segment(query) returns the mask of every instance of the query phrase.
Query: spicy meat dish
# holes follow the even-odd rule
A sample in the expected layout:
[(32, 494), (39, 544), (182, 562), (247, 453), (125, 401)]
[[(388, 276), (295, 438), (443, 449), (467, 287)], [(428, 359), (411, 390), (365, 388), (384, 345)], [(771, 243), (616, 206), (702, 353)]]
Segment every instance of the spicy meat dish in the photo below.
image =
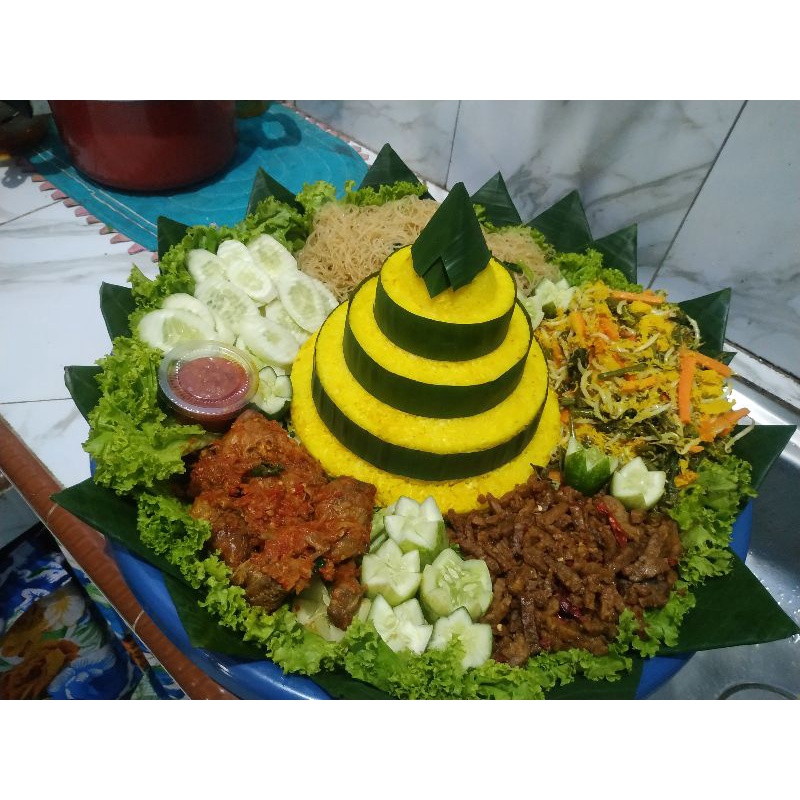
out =
[(485, 559), (492, 578), (494, 600), (482, 620), (491, 624), (494, 636), (494, 660), (520, 666), (539, 652), (582, 647), (597, 655), (605, 654), (617, 634), (619, 614), (628, 607), (641, 622), (644, 609), (663, 607), (678, 576), (677, 567), (682, 552), (677, 523), (662, 514), (627, 510), (616, 498), (603, 494), (587, 497), (568, 486), (558, 487), (534, 474), (528, 481), (498, 499), (490, 495), (480, 499), (488, 504), (483, 510), (447, 514), (450, 537), (467, 557)]
[(316, 574), (330, 584), (331, 601), (327, 611), (330, 621), (339, 628), (347, 628), (362, 598), (357, 558), (368, 550), (376, 487), (347, 476), (329, 480), (319, 463), (277, 423), (254, 411), (244, 411), (221, 438), (201, 452), (189, 475), (188, 492), (192, 500), (191, 515), (210, 522), (212, 533), (209, 544), (233, 571), (232, 581), (243, 588), (250, 603), (274, 612), (292, 593), (300, 593)]

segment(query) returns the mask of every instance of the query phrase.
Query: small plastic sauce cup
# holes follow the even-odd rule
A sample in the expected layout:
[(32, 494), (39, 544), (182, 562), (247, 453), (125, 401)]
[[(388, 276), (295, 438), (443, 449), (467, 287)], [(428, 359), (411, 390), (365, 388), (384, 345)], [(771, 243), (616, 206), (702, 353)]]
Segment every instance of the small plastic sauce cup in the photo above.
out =
[(254, 396), (258, 387), (258, 372), (250, 357), (240, 349), (217, 342), (202, 341), (182, 343), (167, 353), (160, 364), (158, 375), (160, 393), (166, 403), (177, 416), (186, 422), (199, 424), (209, 430), (223, 430), (244, 409)]

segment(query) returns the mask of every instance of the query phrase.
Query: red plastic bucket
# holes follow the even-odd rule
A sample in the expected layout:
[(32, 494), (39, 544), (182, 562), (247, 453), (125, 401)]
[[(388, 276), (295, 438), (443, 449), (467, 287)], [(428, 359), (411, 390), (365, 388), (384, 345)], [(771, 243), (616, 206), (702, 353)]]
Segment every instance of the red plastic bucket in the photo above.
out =
[(223, 169), (233, 157), (237, 143), (235, 101), (218, 100), (200, 101), (140, 101), (50, 100), (50, 107), (61, 138), (76, 168), (96, 182), (114, 188), (132, 191), (159, 191), (183, 187), (205, 180)]

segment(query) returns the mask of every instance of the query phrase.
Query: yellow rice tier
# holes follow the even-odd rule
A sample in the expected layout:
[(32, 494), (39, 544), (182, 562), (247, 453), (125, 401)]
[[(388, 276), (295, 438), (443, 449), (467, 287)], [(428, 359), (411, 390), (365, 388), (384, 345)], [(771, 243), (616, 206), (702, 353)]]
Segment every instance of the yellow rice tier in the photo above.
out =
[(382, 332), (375, 319), (373, 312), (378, 279), (374, 277), (361, 286), (351, 300), (348, 320), (352, 332), (361, 347), (371, 359), (391, 372), (421, 382), (437, 385), (467, 386), (491, 382), (504, 374), (525, 357), (531, 342), (530, 325), (524, 311), (518, 305), (514, 310), (505, 339), (500, 346), (488, 354), (464, 361), (447, 361), (425, 358), (409, 352), (395, 344)]
[(516, 285), (508, 270), (494, 259), (468, 284), (456, 290), (448, 289), (431, 298), (424, 280), (415, 272), (411, 256), (411, 247), (407, 246), (393, 253), (385, 262), (380, 273), (381, 283), (385, 291), (395, 303), (410, 312), (422, 317), (449, 323), (468, 324), (482, 323), (501, 317), (510, 310), (516, 299)]
[(428, 481), (404, 478), (374, 467), (343, 446), (319, 417), (311, 392), (312, 373), (316, 335), (304, 344), (294, 363), (291, 374), (293, 393), (291, 417), (294, 428), (301, 442), (331, 476), (347, 475), (375, 485), (377, 489), (377, 503), (385, 507), (403, 494), (420, 502), (431, 495), (442, 510), (452, 509), (461, 512), (478, 507), (478, 494), (501, 495), (527, 480), (534, 466), (545, 466), (560, 438), (560, 421), (558, 404), (554, 391), (548, 394), (536, 432), (530, 443), (516, 458), (493, 470), (467, 479), (448, 481)]
[(342, 345), (347, 311), (346, 305), (341, 305), (329, 316), (316, 336), (315, 361), (316, 374), (327, 396), (352, 423), (383, 441), (396, 446), (437, 454), (478, 452), (490, 449), (510, 440), (529, 426), (538, 414), (547, 395), (548, 377), (547, 365), (539, 345), (533, 340), (526, 360), (521, 379), (511, 394), (489, 410), (467, 417), (443, 418), (423, 417), (401, 411), (376, 399), (352, 375), (346, 364)]

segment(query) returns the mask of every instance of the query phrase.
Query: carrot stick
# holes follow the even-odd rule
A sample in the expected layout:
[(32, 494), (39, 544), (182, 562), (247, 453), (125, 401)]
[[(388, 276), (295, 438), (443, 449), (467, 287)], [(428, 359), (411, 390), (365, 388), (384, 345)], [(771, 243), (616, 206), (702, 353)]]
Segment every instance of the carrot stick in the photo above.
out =
[(724, 377), (728, 377), (733, 374), (733, 370), (726, 364), (696, 351), (692, 353), (692, 355), (696, 363), (701, 366), (715, 371)]
[(732, 411), (712, 417), (707, 417), (703, 419), (699, 427), (699, 434), (702, 441), (713, 441), (717, 436), (733, 427), (737, 421), (750, 413), (747, 408)]
[(569, 314), (569, 323), (576, 335), (582, 342), (585, 341), (586, 335), (586, 323), (581, 313), (577, 311), (574, 311)]
[(688, 424), (691, 420), (691, 390), (694, 377), (695, 363), (694, 352), (686, 350), (681, 350), (679, 357), (679, 379), (677, 389), (677, 395), (678, 413), (681, 423)]
[(619, 331), (613, 321), (601, 314), (598, 318), (598, 324), (603, 333), (612, 340), (619, 340)]
[(663, 303), (664, 299), (650, 290), (639, 293), (630, 292), (618, 290), (615, 290), (610, 293), (610, 297), (621, 300), (638, 301), (644, 302), (653, 305), (657, 305)]

